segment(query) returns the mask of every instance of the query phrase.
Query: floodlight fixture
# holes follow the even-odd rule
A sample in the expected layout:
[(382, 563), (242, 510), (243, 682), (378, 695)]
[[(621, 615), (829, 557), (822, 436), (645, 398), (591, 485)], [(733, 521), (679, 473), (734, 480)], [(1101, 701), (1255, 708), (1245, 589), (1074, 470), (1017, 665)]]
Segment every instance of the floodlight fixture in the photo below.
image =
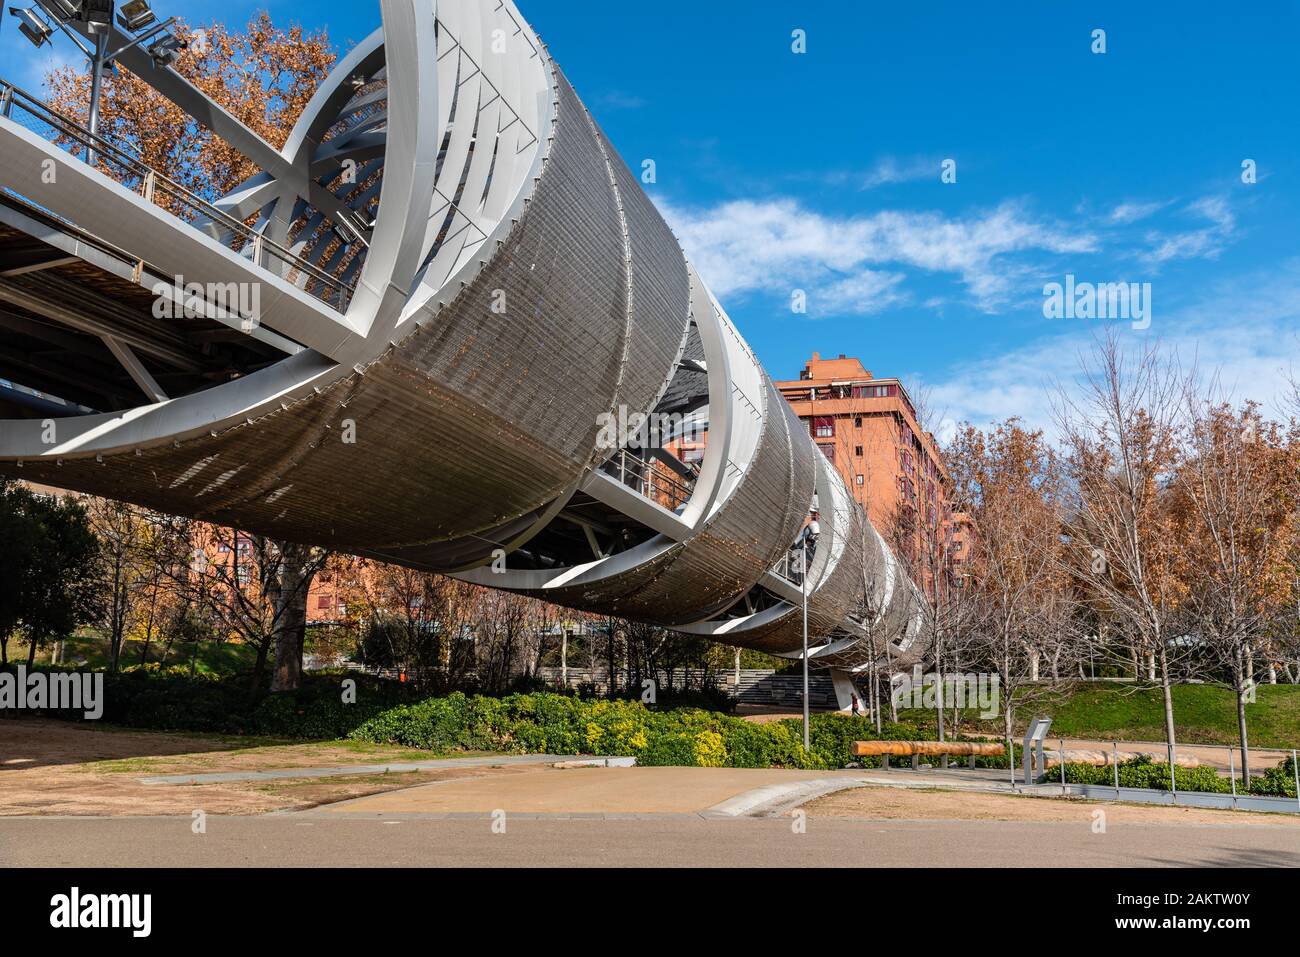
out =
[(128, 0), (120, 9), (117, 16), (117, 21), (125, 30), (136, 32), (155, 22), (156, 16), (147, 0)]
[(168, 66), (176, 62), (182, 51), (188, 47), (188, 41), (181, 39), (171, 33), (167, 33), (148, 47), (147, 51), (158, 66)]
[(342, 246), (346, 247), (350, 246), (359, 239), (351, 225), (341, 220), (331, 223), (331, 231), (335, 238), (339, 241)]
[(114, 0), (84, 0), (81, 4), (80, 19), (86, 23), (88, 31), (94, 34), (107, 34), (111, 29), (115, 4)]
[(20, 32), (35, 46), (39, 48), (48, 42), (54, 28), (41, 17), (39, 13), (33, 8), (24, 8), (10, 7), (10, 14), (16, 18)]
[(62, 22), (68, 22), (80, 16), (82, 4), (71, 0), (38, 0), (39, 5), (52, 17)]

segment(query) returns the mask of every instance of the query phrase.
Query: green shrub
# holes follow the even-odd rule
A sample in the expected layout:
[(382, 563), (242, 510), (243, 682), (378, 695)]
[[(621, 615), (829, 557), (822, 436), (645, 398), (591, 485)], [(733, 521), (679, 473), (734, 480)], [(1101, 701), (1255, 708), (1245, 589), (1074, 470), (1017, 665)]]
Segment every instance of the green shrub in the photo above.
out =
[[(840, 768), (853, 761), (852, 741), (877, 737), (868, 719), (834, 714), (813, 715), (810, 730), (810, 752), (803, 752), (801, 722), (793, 718), (758, 725), (720, 713), (688, 708), (660, 711), (629, 700), (587, 700), (572, 696), (542, 693), (510, 695), (502, 699), (453, 695), (382, 711), (350, 732), (353, 738), (434, 750), (474, 748), (537, 753), (582, 753), (635, 756), (642, 765), (674, 765), (720, 767), (785, 767), (819, 769)], [(907, 740), (921, 735), (913, 726), (886, 724), (881, 737)]]
[[(1168, 791), (1170, 787), (1169, 763), (1154, 762), (1148, 755), (1142, 755), (1119, 764), (1119, 782), (1121, 787)], [(1232, 782), (1219, 776), (1213, 768), (1205, 767), (1188, 768), (1179, 766), (1175, 768), (1175, 783), (1179, 791), (1218, 793), (1229, 793)], [(1070, 783), (1114, 786), (1115, 768), (1111, 766), (1065, 762), (1065, 782)], [(1047, 781), (1060, 781), (1060, 766), (1048, 769)]]
[[(876, 759), (857, 760), (851, 753), (853, 741), (878, 737), (868, 718), (818, 713), (811, 718), (809, 752), (802, 749), (802, 722), (795, 718), (756, 724), (724, 713), (688, 707), (648, 707), (637, 700), (610, 700), (555, 693), (520, 693), (498, 698), (460, 693), (421, 697), (410, 687), (351, 673), (314, 673), (305, 677), (300, 691), (275, 694), (250, 689), (245, 678), (217, 678), (149, 666), (106, 677), (104, 722), (129, 727), (312, 739), (350, 738), (442, 753), (468, 750), (525, 753), (632, 755), (643, 765), (824, 769), (839, 769), (852, 762), (874, 766)], [(885, 723), (879, 736), (888, 739), (913, 739), (927, 736), (913, 725)], [(342, 681), (356, 681), (356, 703), (342, 702)]]
[(1252, 778), (1250, 789), (1250, 794), (1296, 798), (1295, 767), (1294, 757), (1287, 757), (1283, 763), (1268, 769), (1261, 776)]

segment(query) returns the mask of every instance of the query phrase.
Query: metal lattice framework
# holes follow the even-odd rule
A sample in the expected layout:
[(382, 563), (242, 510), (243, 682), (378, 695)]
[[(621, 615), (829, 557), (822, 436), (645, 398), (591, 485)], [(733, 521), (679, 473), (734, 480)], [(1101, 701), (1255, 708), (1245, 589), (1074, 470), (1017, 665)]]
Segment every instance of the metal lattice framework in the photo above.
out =
[[(2, 186), (26, 204), (0, 218), (62, 249), (124, 279), (120, 261), (135, 261), (132, 278), (158, 296), (180, 296), (165, 276), (206, 284), (256, 283), (261, 307), (251, 318), (202, 299), (198, 311), (275, 351), (272, 357), (215, 383), (169, 395), (159, 386), (142, 405), (55, 418), (37, 417), (0, 421), (1, 472), (535, 595), (566, 606), (645, 621), (791, 657), (801, 646), (801, 587), (781, 569), (814, 501), (821, 511), (821, 540), (806, 580), (815, 659), (845, 669), (864, 664), (863, 638), (873, 629), (898, 661), (916, 654), (917, 591), (693, 267), (635, 178), (510, 0), (382, 0), (384, 26), (352, 51), (322, 84), (281, 150), (275, 150), (174, 72), (135, 50), (122, 58), (126, 66), (254, 161), (263, 171), (224, 198), (183, 219), (158, 204), (148, 169), (130, 182), (93, 168), (6, 110), (0, 124)], [(668, 449), (602, 441), (602, 425), (630, 414), (669, 414), (708, 430), (701, 459), (688, 465)], [(0, 302), (33, 302), (35, 289), (0, 278)]]

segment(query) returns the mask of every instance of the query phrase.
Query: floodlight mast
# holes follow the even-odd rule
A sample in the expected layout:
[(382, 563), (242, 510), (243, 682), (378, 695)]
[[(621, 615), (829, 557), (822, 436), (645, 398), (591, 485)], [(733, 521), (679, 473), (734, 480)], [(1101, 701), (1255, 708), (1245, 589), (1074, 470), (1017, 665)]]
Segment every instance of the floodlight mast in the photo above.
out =
[[(115, 0), (37, 0), (37, 6), (26, 8), (11, 7), (10, 12), (19, 22), (19, 30), (38, 48), (50, 42), (55, 26), (74, 43), (90, 63), (91, 87), (86, 129), (92, 134), (85, 150), (85, 163), (93, 166), (98, 158), (94, 143), (98, 130), (104, 73), (124, 51), (163, 35), (176, 21), (176, 16), (156, 24), (157, 18), (148, 0), (128, 0), (117, 15), (117, 22), (122, 29), (136, 36), (115, 51), (109, 52), (115, 8)], [(170, 65), (186, 45), (169, 33), (151, 47), (165, 52), (153, 55), (160, 65)], [(92, 41), (89, 45), (67, 25), (74, 20), (84, 23)], [(52, 21), (53, 25), (37, 12), (37, 7)]]
[(108, 57), (109, 30), (105, 29), (94, 33), (94, 55), (91, 62), (91, 81), (90, 102), (87, 128), (91, 134), (86, 153), (86, 163), (94, 167), (97, 157), (94, 142), (97, 137), (103, 76)]

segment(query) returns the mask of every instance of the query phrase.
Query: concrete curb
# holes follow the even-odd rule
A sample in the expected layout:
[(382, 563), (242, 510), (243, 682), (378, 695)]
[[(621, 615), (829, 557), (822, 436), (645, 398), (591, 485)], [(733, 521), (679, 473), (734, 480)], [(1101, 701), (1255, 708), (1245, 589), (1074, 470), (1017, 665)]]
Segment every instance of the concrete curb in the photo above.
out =
[(772, 784), (741, 793), (701, 812), (701, 816), (707, 818), (724, 818), (774, 816), (783, 813), (811, 800), (839, 790), (861, 787), (868, 783), (865, 779), (837, 777), (807, 780), (796, 782)]
[(340, 766), (291, 768), (270, 770), (218, 772), (151, 776), (137, 779), (139, 783), (150, 785), (189, 785), (264, 780), (280, 780), (447, 769), (470, 767), (493, 767), (523, 764), (549, 764), (566, 767), (618, 767), (631, 766), (635, 759), (616, 757), (606, 758), (577, 755), (540, 754), (536, 755), (506, 755), (429, 760), (425, 761), (364, 764)]

